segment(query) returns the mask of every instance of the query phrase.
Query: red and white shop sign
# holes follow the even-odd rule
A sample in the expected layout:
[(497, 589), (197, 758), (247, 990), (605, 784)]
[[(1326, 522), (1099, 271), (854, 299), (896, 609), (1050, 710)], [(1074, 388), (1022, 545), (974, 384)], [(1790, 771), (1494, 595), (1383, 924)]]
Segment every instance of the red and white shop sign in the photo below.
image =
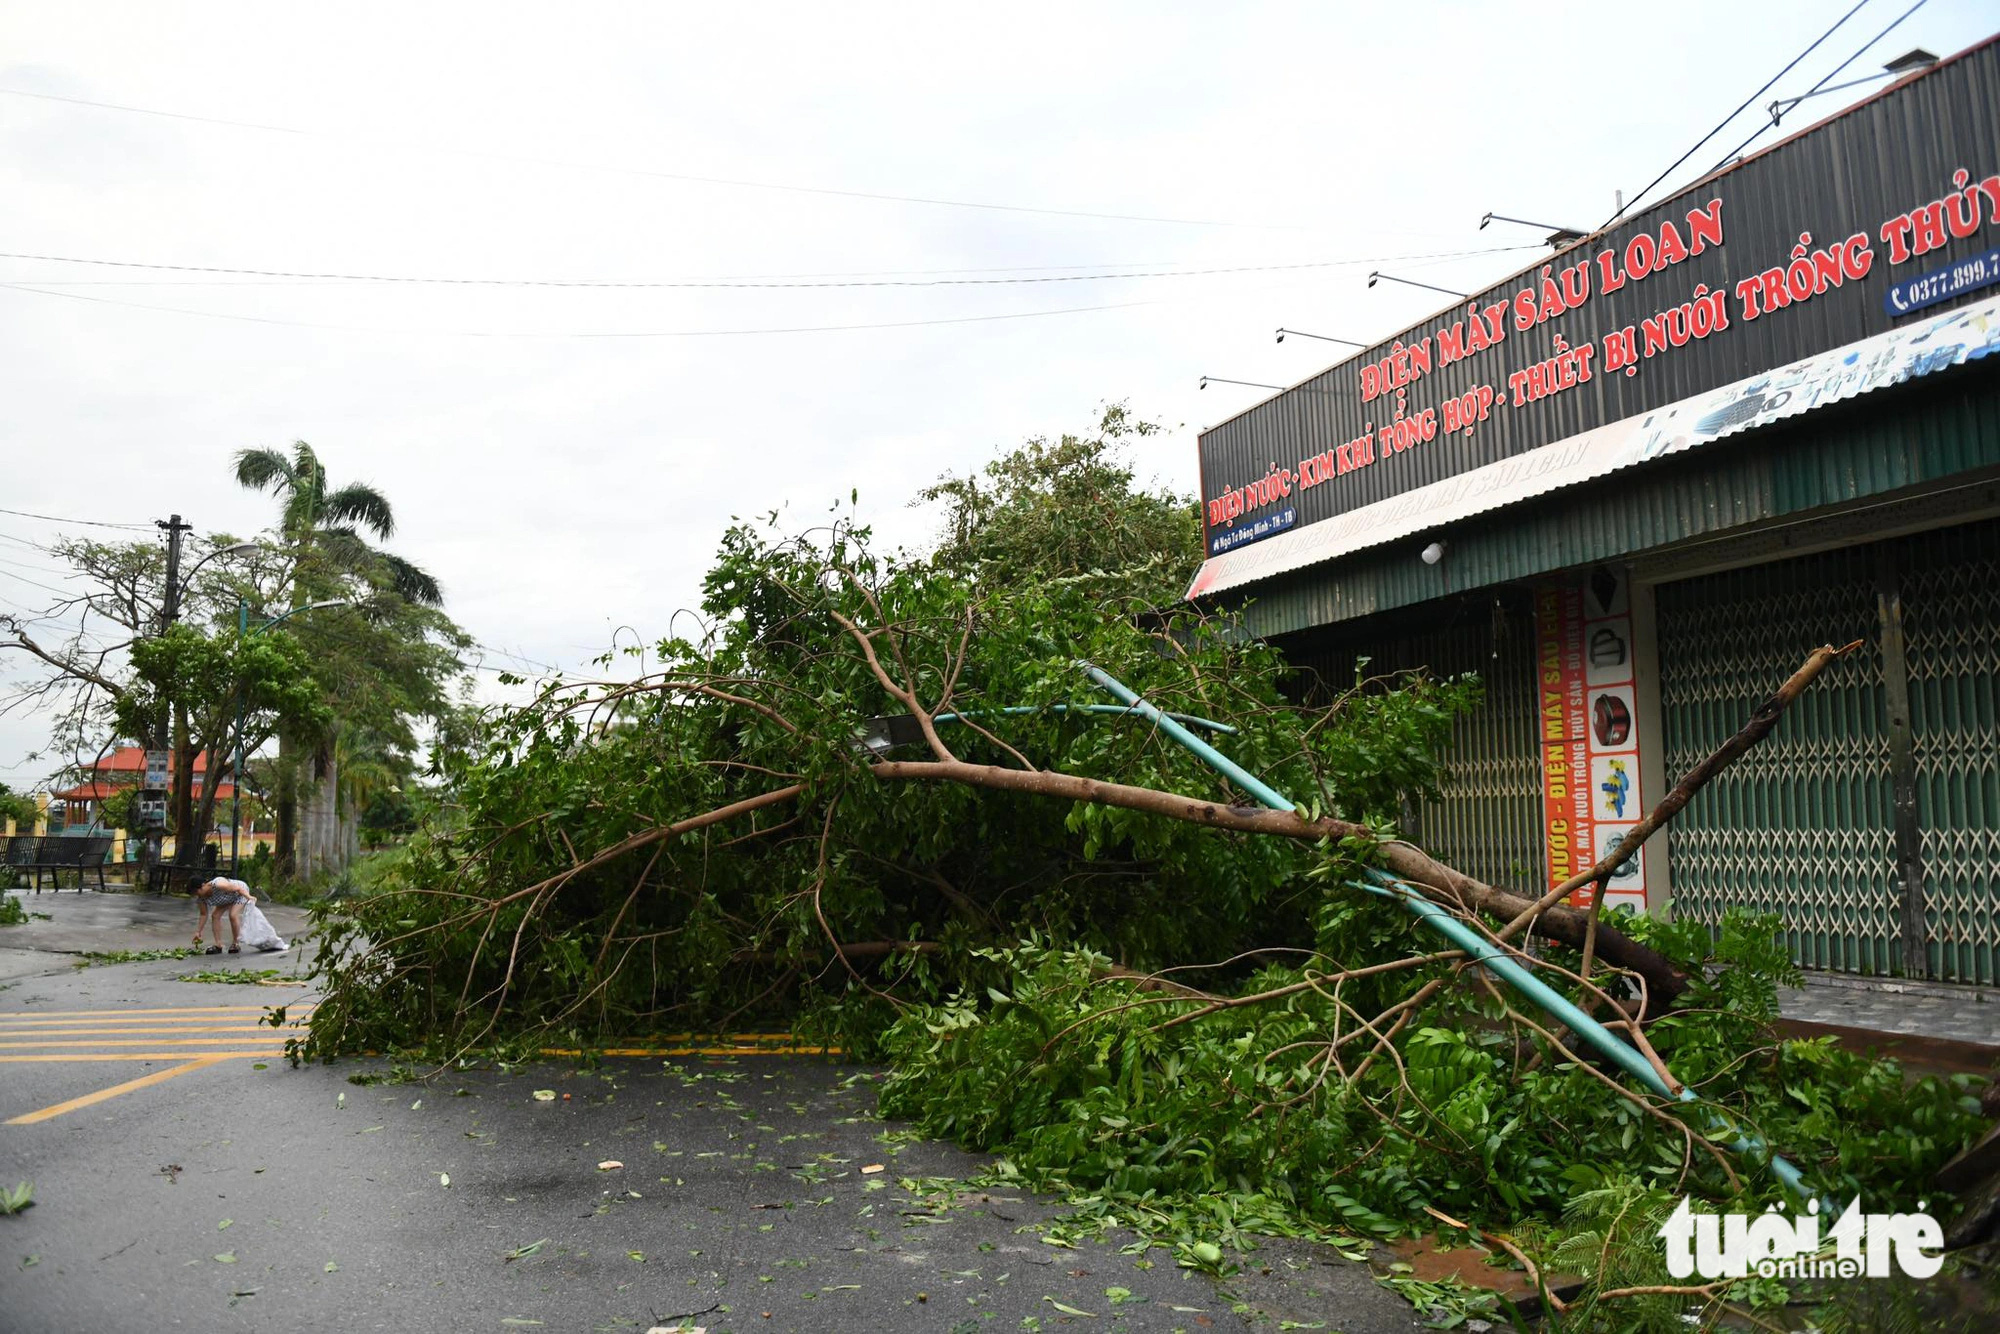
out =
[[(1643, 814), (1633, 639), (1625, 572), (1601, 566), (1579, 582), (1544, 585), (1536, 594), (1537, 673), (1544, 784), (1544, 831), (1550, 890), (1615, 849)], [(1636, 855), (1616, 867), (1606, 887), (1607, 907), (1646, 908), (1644, 861)], [(1595, 889), (1587, 884), (1569, 897), (1576, 906), (1589, 906)]]

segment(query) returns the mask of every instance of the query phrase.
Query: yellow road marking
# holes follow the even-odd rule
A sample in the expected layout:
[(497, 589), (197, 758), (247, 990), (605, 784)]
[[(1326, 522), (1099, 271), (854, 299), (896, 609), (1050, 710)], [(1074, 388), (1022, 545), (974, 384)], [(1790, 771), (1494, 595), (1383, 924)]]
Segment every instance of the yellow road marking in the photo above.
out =
[(159, 1015), (217, 1016), (242, 1013), (261, 1014), (269, 1007), (260, 1005), (245, 1005), (151, 1009), (125, 1009), (121, 1008), (47, 1012), (17, 1012), (0, 1014), (0, 1022), (16, 1021), (31, 1022), (52, 1019), (132, 1017)]
[(96, 1033), (111, 1038), (132, 1032), (255, 1032), (270, 1032), (270, 1024), (177, 1024), (173, 1026), (153, 1026), (149, 1024), (115, 1024), (109, 1028), (95, 1024), (81, 1024), (75, 1028), (68, 1026), (44, 1028), (0, 1028), (0, 1038), (74, 1038)]
[[(609, 1048), (596, 1051), (596, 1055), (618, 1057), (711, 1056), (770, 1055), (842, 1055), (842, 1049), (830, 1047), (761, 1046), (701, 1047), (688, 1046), (665, 1048)], [(541, 1049), (539, 1055), (550, 1057), (575, 1057), (584, 1053), (577, 1049)]]
[(183, 1074), (219, 1063), (229, 1058), (216, 1055), (204, 1055), (176, 1066), (149, 1074), (33, 1112), (12, 1118), (3, 1124), (22, 1125), (38, 1123), (147, 1087), (164, 1082)]
[[(243, 1021), (232, 1024), (201, 1024), (192, 1024), (51, 1024), (45, 1028), (8, 1028), (0, 1025), (0, 1038), (62, 1038), (95, 1032), (109, 1036), (126, 1032), (268, 1032), (271, 1024), (249, 1024)], [(248, 1021), (248, 1013), (239, 1019)]]
[(260, 1058), (283, 1057), (282, 1047), (268, 1050), (243, 1048), (202, 1052), (96, 1053), (0, 1054), (0, 1063), (84, 1062), (89, 1061), (185, 1061), (197, 1056)]
[[(199, 1020), (159, 1020), (119, 1024), (80, 1021), (58, 1024), (27, 1026), (0, 1026), (0, 1038), (27, 1039), (76, 1033), (101, 1033), (105, 1034), (167, 1032), (194, 1033), (217, 1031), (248, 1031), (270, 1027), (261, 1016), (246, 1015), (220, 1016), (215, 1021)], [(304, 1021), (304, 1015), (287, 1019), (287, 1026)]]
[(253, 1039), (209, 1038), (150, 1038), (126, 1039), (95, 1038), (84, 1040), (0, 1041), (0, 1050), (75, 1048), (160, 1047), (199, 1046), (211, 1047), (253, 1043)]

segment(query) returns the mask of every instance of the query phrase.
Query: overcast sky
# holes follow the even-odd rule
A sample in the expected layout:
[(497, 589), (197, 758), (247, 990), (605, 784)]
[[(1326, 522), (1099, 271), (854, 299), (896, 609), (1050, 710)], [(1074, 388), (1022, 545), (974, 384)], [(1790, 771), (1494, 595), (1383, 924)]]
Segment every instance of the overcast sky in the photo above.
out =
[[(967, 470), (1025, 436), (1086, 427), (1109, 399), (1173, 428), (1145, 442), (1141, 472), (1192, 492), (1196, 431), (1264, 396), (1199, 376), (1291, 384), (1339, 358), (1335, 345), (1271, 337), (1278, 325), (1369, 341), (1425, 316), (1442, 300), (1412, 288), (1364, 285), (1373, 266), (1464, 289), (1521, 268), (1536, 251), (1390, 261), (1536, 242), (1535, 232), (1476, 224), (1487, 210), (1581, 228), (1596, 226), (1839, 18), (1852, 0), (1685, 0), (1669, 7), (1580, 3), (952, 6), (40, 4), (0, 0), (0, 252), (148, 264), (416, 278), (651, 282), (1068, 279), (886, 287), (590, 288), (327, 281), (0, 259), (0, 509), (126, 524), (182, 513), (203, 532), (251, 533), (271, 521), (274, 502), (233, 485), (235, 450), (311, 441), (338, 482), (367, 480), (394, 502), (397, 551), (436, 574), (490, 667), (581, 663), (626, 625), (652, 640), (687, 605), (729, 516), (786, 507), (802, 526), (858, 486), (864, 513), (898, 544), (928, 536), (907, 498), (943, 470)], [(64, 581), (39, 544), (82, 527), (0, 513), (0, 607), (40, 611)], [(1949, 55), (1993, 30), (1992, 0), (1932, 0), (1846, 70), (1849, 79), (1916, 45)], [(1764, 98), (1803, 92), (1909, 8), (1906, 0), (1873, 0)], [(0, 719), (0, 782), (33, 784), (44, 720)], [(1702, 173), (1755, 128), (1755, 107), (1661, 188)], [(1088, 274), (1289, 265), (1323, 266), (1206, 276), (1094, 279)], [(20, 655), (0, 654), (0, 680), (22, 672)], [(1827, 113), (1868, 87), (1807, 104)]]

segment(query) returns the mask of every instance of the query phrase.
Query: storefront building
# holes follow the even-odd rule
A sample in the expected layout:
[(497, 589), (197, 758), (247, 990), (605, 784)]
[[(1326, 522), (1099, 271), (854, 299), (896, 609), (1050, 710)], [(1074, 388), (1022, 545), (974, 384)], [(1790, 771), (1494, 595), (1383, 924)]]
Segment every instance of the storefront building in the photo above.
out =
[(1686, 771), (1730, 736), (1817, 646), (1862, 641), (1790, 708), (1775, 733), (1725, 772), (1607, 885), (1607, 904), (1717, 921), (1732, 904), (1778, 914), (1801, 965), (1841, 973), (2000, 984), (2000, 351), (2000, 37), (1897, 81), (1878, 94), (1202, 433), (1199, 442), (1208, 555), (1189, 592), (1285, 648), (1309, 689), (1335, 690), (1367, 672), (1480, 673), (1488, 702), (1458, 726), (1443, 802), (1415, 815), (1417, 837), (1452, 863), (1501, 884), (1549, 886), (1594, 863)]

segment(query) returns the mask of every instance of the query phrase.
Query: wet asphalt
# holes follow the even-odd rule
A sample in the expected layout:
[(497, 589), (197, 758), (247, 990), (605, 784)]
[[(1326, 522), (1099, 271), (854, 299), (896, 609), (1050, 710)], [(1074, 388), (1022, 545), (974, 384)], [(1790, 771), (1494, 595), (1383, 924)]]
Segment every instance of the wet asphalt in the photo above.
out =
[[(1355, 1334), (1403, 1334), (1420, 1326), (1411, 1308), (1329, 1247), (1267, 1242), (1221, 1285), (1124, 1235), (1067, 1241), (1047, 1229), (1063, 1215), (1057, 1202), (997, 1186), (964, 1186), (991, 1162), (875, 1117), (875, 1072), (813, 1057), (616, 1059), (593, 1071), (560, 1061), (522, 1069), (451, 1071), (417, 1083), (351, 1083), (387, 1071), (380, 1062), (291, 1069), (276, 1055), (225, 1060), (34, 1124), (0, 1125), (0, 1184), (33, 1180), (35, 1206), (0, 1222), (0, 1331), (478, 1330), (935, 1331), (1326, 1329)], [(172, 1023), (202, 1022), (204, 1009), (310, 1001), (298, 985), (234, 986), (176, 980), (197, 969), (293, 967), (293, 956), (139, 962), (78, 968), (58, 954), (0, 987), (0, 1045), (17, 1045), (21, 1027), (157, 1022), (132, 1011), (176, 1011)], [(0, 1122), (181, 1064), (179, 1060), (0, 1062)], [(67, 1048), (31, 1047), (89, 1058), (112, 1050), (87, 1034)]]

